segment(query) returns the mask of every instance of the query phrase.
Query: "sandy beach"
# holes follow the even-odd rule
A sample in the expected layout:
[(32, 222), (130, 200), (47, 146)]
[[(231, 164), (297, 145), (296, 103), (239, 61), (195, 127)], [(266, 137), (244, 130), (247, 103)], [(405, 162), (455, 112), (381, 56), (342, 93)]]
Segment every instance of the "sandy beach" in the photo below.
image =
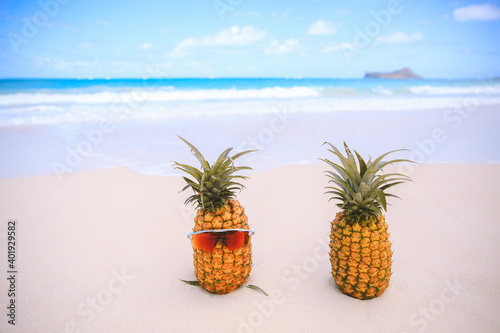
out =
[(179, 279), (194, 280), (191, 245), (186, 235), (192, 227), (193, 208), (182, 205), (188, 193), (177, 193), (183, 186), (181, 178), (138, 174), (124, 167), (68, 174), (61, 183), (54, 175), (37, 177), (0, 179), (0, 257), (4, 258), (1, 266), (5, 276), (7, 269), (7, 221), (16, 219), (17, 281), (16, 326), (7, 324), (6, 308), (9, 283), (4, 277), (0, 283), (2, 309), (1, 332), (377, 332), (499, 332), (500, 278), (498, 265), (500, 254), (498, 217), (500, 209), (495, 203), (499, 181), (500, 164), (423, 164), (414, 168), (412, 175), (414, 182), (402, 185), (394, 192), (404, 200), (394, 200), (386, 216), (395, 254), (390, 286), (380, 298), (362, 301), (345, 296), (334, 286), (327, 251), (330, 222), (338, 208), (323, 194), (326, 181), (323, 165), (292, 165), (251, 174), (245, 191), (238, 196), (256, 233), (253, 239), (253, 269), (248, 283), (263, 288), (269, 297), (245, 287), (225, 296), (209, 294), (200, 288), (182, 283)]

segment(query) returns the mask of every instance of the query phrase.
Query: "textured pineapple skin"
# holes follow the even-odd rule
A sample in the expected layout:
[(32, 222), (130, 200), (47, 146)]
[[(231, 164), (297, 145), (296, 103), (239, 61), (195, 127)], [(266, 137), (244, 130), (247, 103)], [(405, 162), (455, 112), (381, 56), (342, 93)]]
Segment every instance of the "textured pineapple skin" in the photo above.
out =
[(388, 226), (383, 215), (379, 215), (373, 220), (362, 224), (356, 223), (349, 223), (343, 211), (336, 215), (335, 219), (331, 224), (330, 247), (330, 258), (332, 269), (332, 274), (338, 288), (346, 295), (364, 300), (380, 296), (388, 287), (391, 274), (392, 256), (391, 244), (389, 240)]
[[(210, 292), (218, 294), (224, 294), (232, 292), (243, 285), (247, 280), (251, 271), (252, 265), (251, 242), (247, 245), (233, 251), (230, 251), (223, 243), (219, 241), (212, 253), (193, 248), (193, 257), (195, 273), (197, 280), (204, 289)], [(247, 218), (242, 207), (237, 200), (228, 200), (224, 207), (215, 212), (211, 212), (204, 210), (198, 210), (193, 231), (227, 229), (239, 228), (244, 229), (249, 229)]]

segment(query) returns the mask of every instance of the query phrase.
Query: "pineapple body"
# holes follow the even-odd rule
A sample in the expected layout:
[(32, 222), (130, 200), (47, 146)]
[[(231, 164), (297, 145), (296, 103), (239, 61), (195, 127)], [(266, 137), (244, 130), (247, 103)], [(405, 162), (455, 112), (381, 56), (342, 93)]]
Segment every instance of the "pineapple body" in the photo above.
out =
[[(193, 248), (193, 259), (196, 279), (204, 289), (212, 293), (223, 294), (229, 293), (242, 286), (247, 280), (251, 271), (252, 261), (251, 242), (247, 245), (233, 251), (230, 251), (222, 242), (218, 242), (213, 252), (207, 252), (199, 249)], [(195, 218), (195, 227), (192, 231), (230, 229), (238, 228), (245, 229), (249, 229), (248, 221), (243, 208), (237, 200), (228, 200), (225, 206), (213, 212), (208, 210), (199, 209)]]
[(391, 243), (389, 239), (388, 226), (383, 215), (378, 215), (371, 220), (361, 223), (349, 221), (344, 211), (338, 213), (331, 225), (330, 246), (330, 258), (332, 269), (332, 274), (338, 288), (345, 294), (360, 299), (369, 299), (380, 296), (388, 286), (391, 275), (392, 257)]

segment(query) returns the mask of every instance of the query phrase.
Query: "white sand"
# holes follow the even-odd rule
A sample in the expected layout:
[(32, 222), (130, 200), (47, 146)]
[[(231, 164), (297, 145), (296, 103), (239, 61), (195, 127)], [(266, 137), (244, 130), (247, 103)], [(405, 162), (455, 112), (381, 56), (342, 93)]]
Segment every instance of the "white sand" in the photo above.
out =
[(239, 199), (245, 208), (251, 225), (256, 231), (253, 241), (253, 269), (248, 283), (257, 285), (269, 293), (269, 298), (246, 287), (224, 296), (210, 295), (200, 288), (183, 284), (179, 279), (193, 280), (192, 249), (186, 235), (192, 227), (193, 209), (182, 204), (189, 193), (177, 193), (183, 186), (181, 179), (137, 174), (124, 168), (94, 171), (68, 175), (61, 184), (55, 176), (9, 179), (0, 179), (0, 270), (7, 273), (5, 236), (8, 218), (18, 220), (18, 293), (16, 326), (7, 325), (7, 280), (0, 279), (0, 332), (350, 332), (500, 332), (500, 229), (498, 197), (500, 165), (419, 165), (412, 176), (416, 184), (404, 184), (394, 191), (404, 200), (393, 200), (387, 216), (395, 253), (390, 288), (379, 298), (364, 302), (345, 296), (334, 287), (326, 248), (331, 221), (337, 209), (322, 192), (327, 179), (322, 173), (326, 166), (290, 166), (252, 175)]

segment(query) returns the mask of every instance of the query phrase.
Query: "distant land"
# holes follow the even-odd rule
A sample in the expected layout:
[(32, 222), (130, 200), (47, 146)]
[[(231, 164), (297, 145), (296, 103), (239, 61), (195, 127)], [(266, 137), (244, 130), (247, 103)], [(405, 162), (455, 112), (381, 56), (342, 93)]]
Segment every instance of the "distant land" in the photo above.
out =
[(408, 68), (403, 68), (403, 69), (388, 73), (366, 72), (364, 78), (373, 78), (392, 79), (422, 79), (422, 77), (416, 74), (411, 70)]

